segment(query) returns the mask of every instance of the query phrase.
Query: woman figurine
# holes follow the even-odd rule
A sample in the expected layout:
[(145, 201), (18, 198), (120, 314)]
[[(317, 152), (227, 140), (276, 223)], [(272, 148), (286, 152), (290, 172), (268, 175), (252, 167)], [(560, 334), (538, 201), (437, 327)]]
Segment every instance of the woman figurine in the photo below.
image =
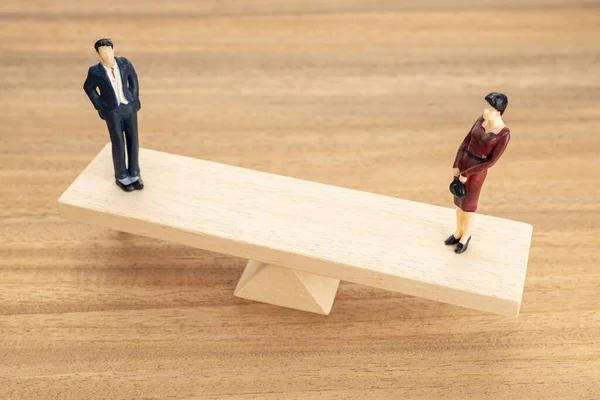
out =
[(486, 103), (482, 116), (475, 123), (458, 149), (454, 165), (454, 177), (458, 177), (465, 186), (466, 190), (466, 196), (460, 198), (454, 195), (454, 202), (457, 207), (457, 225), (455, 233), (445, 240), (446, 245), (456, 245), (455, 253), (462, 253), (466, 251), (470, 242), (474, 219), (474, 214), (477, 209), (479, 195), (487, 174), (487, 169), (493, 166), (501, 156), (506, 148), (510, 139), (510, 131), (501, 118), (507, 106), (507, 96), (498, 92), (492, 92), (485, 97)]

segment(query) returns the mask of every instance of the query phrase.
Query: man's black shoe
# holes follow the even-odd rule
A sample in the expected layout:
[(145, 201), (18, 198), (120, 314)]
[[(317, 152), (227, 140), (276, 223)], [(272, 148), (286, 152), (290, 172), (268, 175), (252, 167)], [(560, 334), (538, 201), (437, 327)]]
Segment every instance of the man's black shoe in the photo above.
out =
[(124, 191), (126, 192), (130, 192), (134, 190), (134, 186), (132, 184), (126, 185), (122, 183), (117, 180), (116, 179), (116, 184)]
[(142, 190), (144, 187), (143, 180), (142, 182), (141, 176), (139, 179), (131, 184), (132, 185), (134, 190)]

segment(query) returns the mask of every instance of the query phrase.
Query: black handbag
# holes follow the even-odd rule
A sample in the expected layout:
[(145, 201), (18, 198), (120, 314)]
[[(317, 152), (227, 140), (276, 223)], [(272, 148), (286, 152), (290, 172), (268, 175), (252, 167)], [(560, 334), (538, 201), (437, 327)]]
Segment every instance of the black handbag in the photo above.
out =
[(464, 184), (460, 181), (458, 177), (455, 177), (453, 181), (451, 183), (449, 187), (450, 192), (454, 195), (459, 198), (465, 197), (467, 193), (466, 192), (466, 188)]

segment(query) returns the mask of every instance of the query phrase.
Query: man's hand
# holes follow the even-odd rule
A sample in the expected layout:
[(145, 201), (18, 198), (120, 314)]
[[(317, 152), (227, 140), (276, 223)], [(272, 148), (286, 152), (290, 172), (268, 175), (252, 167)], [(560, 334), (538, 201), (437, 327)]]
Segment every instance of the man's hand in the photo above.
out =
[(464, 183), (462, 184), (466, 183), (466, 182), (468, 178), (466, 176), (460, 175), (459, 178), (460, 182)]
[(453, 168), (453, 175), (454, 177), (458, 177), (460, 174), (460, 172), (458, 168)]

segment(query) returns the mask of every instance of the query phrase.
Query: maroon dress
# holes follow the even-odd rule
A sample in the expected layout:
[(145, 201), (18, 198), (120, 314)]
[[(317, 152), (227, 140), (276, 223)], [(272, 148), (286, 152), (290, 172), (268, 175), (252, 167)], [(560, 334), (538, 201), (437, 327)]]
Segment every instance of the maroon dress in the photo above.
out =
[(487, 174), (487, 169), (494, 165), (502, 155), (507, 146), (510, 139), (510, 130), (505, 126), (498, 134), (491, 133), (487, 133), (482, 125), (484, 121), (483, 117), (480, 117), (473, 126), (458, 149), (454, 164), (454, 168), (458, 168), (462, 175), (468, 178), (465, 184), (466, 188), (466, 196), (462, 198), (454, 197), (454, 204), (466, 212), (475, 212), (477, 209), (479, 195)]

